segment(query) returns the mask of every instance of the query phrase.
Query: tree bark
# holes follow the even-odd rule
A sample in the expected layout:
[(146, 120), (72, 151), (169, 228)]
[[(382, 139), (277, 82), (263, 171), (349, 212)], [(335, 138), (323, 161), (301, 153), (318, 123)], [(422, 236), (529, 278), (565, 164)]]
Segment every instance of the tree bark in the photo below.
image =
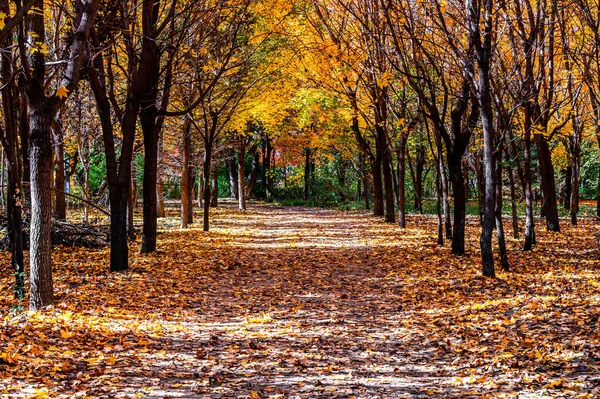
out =
[(54, 191), (55, 207), (55, 219), (60, 220), (66, 220), (66, 200), (64, 192), (65, 188), (65, 170), (64, 147), (64, 137), (61, 118), (62, 116), (60, 112), (52, 123), (53, 129), (53, 140), (55, 160), (54, 165), (54, 185), (57, 190)]
[(238, 185), (238, 180), (237, 165), (235, 153), (235, 149), (230, 149), (227, 159), (227, 162), (229, 174), (229, 184), (231, 196), (232, 200), (233, 199), (239, 200)]
[(551, 154), (548, 142), (544, 136), (540, 134), (536, 134), (535, 137), (538, 148), (538, 156), (540, 171), (541, 187), (543, 191), (543, 197), (542, 212), (546, 219), (547, 230), (558, 232), (560, 231), (558, 210), (557, 205), (556, 190), (554, 174), (554, 168), (552, 163)]
[[(516, 194), (514, 177), (513, 173), (512, 168), (509, 163), (506, 169), (508, 174), (510, 187), (511, 205), (512, 224), (513, 234), (513, 238), (518, 239), (519, 237), (519, 227), (517, 210), (516, 201)], [(508, 154), (509, 153), (505, 152), (506, 157), (508, 158)]]
[[(245, 137), (240, 137), (239, 139), (237, 163), (238, 169), (238, 209), (243, 211), (246, 210), (245, 178), (245, 161), (246, 141)], [(306, 172), (306, 166), (305, 168), (305, 174)]]
[(209, 215), (211, 196), (211, 190), (210, 185), (211, 177), (210, 170), (211, 172), (212, 150), (212, 143), (210, 140), (206, 141), (205, 139), (205, 148), (203, 164), (203, 231), (209, 231)]
[(161, 128), (159, 135), (158, 143), (157, 162), (158, 166), (157, 177), (157, 184), (156, 188), (157, 198), (157, 218), (164, 218), (165, 216), (164, 188), (164, 177), (162, 160), (163, 158), (163, 132)]
[(406, 161), (405, 157), (407, 140), (408, 140), (408, 134), (403, 134), (400, 138), (399, 148), (397, 152), (398, 174), (398, 206), (399, 210), (398, 219), (398, 224), (400, 228), (406, 228), (406, 212), (405, 207), (406, 197), (405, 188), (406, 166)]
[(258, 172), (260, 160), (260, 155), (256, 147), (253, 145), (251, 152), (253, 159), (251, 170), (246, 184), (245, 190), (246, 200), (249, 200), (251, 195), (258, 176)]
[(563, 206), (565, 210), (570, 210), (571, 206), (572, 181), (572, 165), (569, 165), (566, 170), (565, 175), (564, 189), (563, 198)]
[[(52, 180), (52, 133), (50, 128), (54, 115), (54, 111), (46, 98), (38, 98), (30, 93), (29, 97), (30, 109), (29, 117), (30, 133), (30, 146), (29, 155), (30, 163), (31, 216), (30, 235), (30, 309), (37, 310), (51, 304), (54, 298), (53, 291), (51, 252), (51, 204), (48, 200), (52, 195), (50, 184)], [(39, 93), (43, 96), (43, 91)]]
[(217, 207), (218, 205), (218, 174), (219, 168), (218, 161), (216, 160), (212, 162), (211, 173), (211, 197), (210, 206), (213, 207)]
[(183, 124), (183, 135), (182, 142), (183, 140), (182, 156), (182, 169), (181, 192), (181, 209), (180, 228), (188, 228), (188, 223), (189, 207), (191, 203), (190, 198), (192, 192), (191, 188), (190, 169), (191, 145), (191, 139), (190, 135), (191, 125), (190, 119), (186, 117)]
[(310, 189), (310, 173), (311, 155), (311, 151), (308, 147), (304, 149), (305, 154), (304, 177), (304, 191), (303, 196), (304, 200), (308, 200), (309, 199)]

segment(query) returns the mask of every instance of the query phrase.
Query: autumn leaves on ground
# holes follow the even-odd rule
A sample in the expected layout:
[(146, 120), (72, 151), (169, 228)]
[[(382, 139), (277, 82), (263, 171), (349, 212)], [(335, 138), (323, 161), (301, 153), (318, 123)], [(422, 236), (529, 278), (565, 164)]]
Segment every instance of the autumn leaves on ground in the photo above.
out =
[(534, 253), (521, 252), (517, 241), (508, 242), (513, 271), (490, 280), (479, 277), (478, 222), (468, 219), (468, 256), (458, 258), (450, 255), (448, 246), (436, 247), (433, 217), (411, 216), (406, 231), (378, 221), (367, 213), (279, 207), (255, 204), (242, 213), (227, 204), (217, 209), (211, 231), (204, 234), (196, 224), (187, 230), (176, 229), (177, 217), (163, 219), (158, 253), (148, 256), (134, 254), (131, 270), (120, 274), (108, 272), (108, 249), (58, 248), (54, 250), (56, 306), (38, 313), (14, 312), (8, 254), (3, 253), (0, 287), (0, 397), (109, 397), (384, 398), (551, 398), (599, 398), (600, 335), (599, 331), (600, 303), (599, 256), (595, 220), (583, 220), (577, 230), (564, 223), (562, 234), (540, 232)]

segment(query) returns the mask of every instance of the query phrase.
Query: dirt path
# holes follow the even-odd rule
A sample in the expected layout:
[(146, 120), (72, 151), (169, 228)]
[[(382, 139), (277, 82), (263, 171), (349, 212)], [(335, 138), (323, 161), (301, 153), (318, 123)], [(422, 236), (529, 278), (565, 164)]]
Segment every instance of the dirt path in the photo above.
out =
[[(520, 253), (517, 242), (509, 242), (514, 272), (489, 281), (478, 277), (477, 226), (469, 228), (470, 257), (454, 258), (446, 247), (435, 247), (433, 218), (409, 217), (409, 229), (402, 231), (365, 214), (298, 208), (282, 208), (253, 204), (247, 212), (239, 212), (227, 204), (216, 210), (210, 233), (203, 233), (197, 224), (187, 231), (167, 230), (159, 236), (159, 253), (147, 257), (134, 253), (131, 271), (119, 274), (108, 273), (107, 252), (64, 248), (55, 251), (57, 307), (36, 315), (6, 316), (0, 328), (0, 394), (17, 397), (41, 394), (85, 397), (214, 398), (376, 398), (587, 397), (598, 397), (600, 349), (599, 327), (600, 303), (597, 252), (592, 221), (582, 222), (587, 237), (579, 240), (576, 254), (569, 245), (576, 233), (567, 227), (562, 235), (539, 232), (540, 247), (533, 254)], [(2, 317), (10, 305), (9, 296), (1, 297)], [(177, 225), (175, 215), (162, 221), (165, 227)], [(2, 360), (1, 353), (15, 353), (13, 361)], [(7, 292), (8, 279), (0, 281), (0, 292)]]

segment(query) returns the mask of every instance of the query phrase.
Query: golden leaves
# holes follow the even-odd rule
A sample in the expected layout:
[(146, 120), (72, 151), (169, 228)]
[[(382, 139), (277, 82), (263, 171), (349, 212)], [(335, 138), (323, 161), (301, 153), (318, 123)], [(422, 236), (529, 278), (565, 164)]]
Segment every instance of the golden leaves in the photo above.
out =
[(56, 91), (55, 95), (59, 98), (62, 99), (64, 99), (68, 97), (68, 95), (69, 91), (67, 90), (65, 86), (60, 86)]

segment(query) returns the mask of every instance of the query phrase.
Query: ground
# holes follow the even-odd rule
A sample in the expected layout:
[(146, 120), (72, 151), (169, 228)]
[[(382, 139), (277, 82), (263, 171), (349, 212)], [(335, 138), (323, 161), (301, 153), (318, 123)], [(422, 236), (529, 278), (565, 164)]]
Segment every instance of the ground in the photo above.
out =
[(8, 254), (1, 254), (0, 287), (0, 397), (280, 398), (600, 398), (600, 297), (598, 228), (596, 220), (584, 219), (576, 229), (563, 220), (561, 233), (544, 232), (538, 224), (538, 246), (530, 253), (520, 251), (520, 240), (508, 240), (512, 272), (499, 272), (497, 279), (480, 278), (478, 245), (479, 221), (469, 218), (466, 257), (451, 256), (448, 241), (442, 248), (435, 244), (436, 219), (426, 216), (410, 216), (405, 231), (363, 212), (347, 212), (251, 204), (247, 212), (239, 212), (230, 201), (213, 211), (211, 231), (205, 234), (197, 224), (186, 230), (179, 230), (175, 211), (160, 222), (159, 253), (139, 255), (139, 239), (131, 245), (131, 270), (121, 273), (108, 272), (108, 250), (58, 247), (54, 251), (56, 306), (38, 313), (20, 311), (12, 296)]

